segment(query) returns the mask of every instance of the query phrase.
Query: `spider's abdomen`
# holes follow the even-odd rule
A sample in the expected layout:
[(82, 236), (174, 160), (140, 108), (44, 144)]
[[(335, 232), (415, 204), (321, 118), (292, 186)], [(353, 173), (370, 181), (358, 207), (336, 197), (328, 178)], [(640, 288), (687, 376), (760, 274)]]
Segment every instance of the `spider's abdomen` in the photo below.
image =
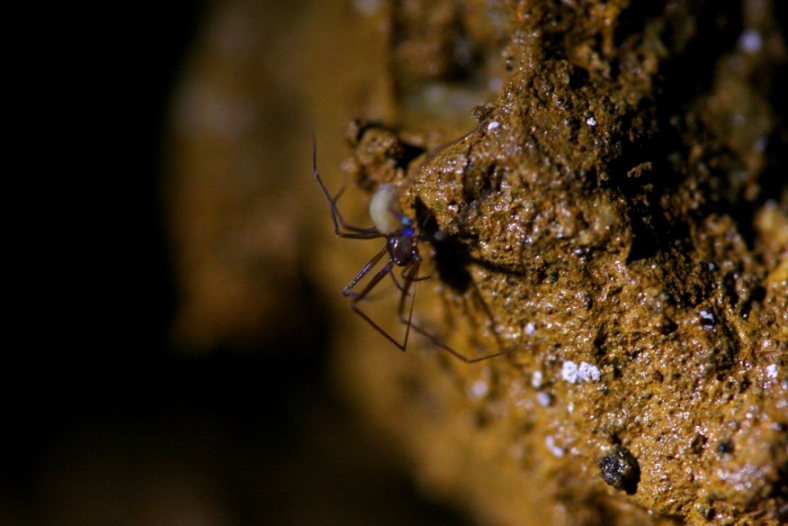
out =
[(398, 192), (392, 184), (385, 184), (378, 189), (371, 199), (369, 207), (369, 214), (372, 221), (377, 230), (382, 234), (387, 235), (393, 234), (403, 228), (403, 226), (408, 226), (410, 222), (405, 218), (400, 209)]

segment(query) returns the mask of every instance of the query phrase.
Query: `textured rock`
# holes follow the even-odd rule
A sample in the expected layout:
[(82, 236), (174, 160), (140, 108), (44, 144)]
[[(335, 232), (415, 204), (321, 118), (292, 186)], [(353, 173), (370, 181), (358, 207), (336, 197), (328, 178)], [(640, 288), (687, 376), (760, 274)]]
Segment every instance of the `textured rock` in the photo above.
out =
[[(477, 365), (464, 365), (428, 341), (412, 341), (411, 347), (437, 356), (415, 361), (384, 355), (367, 335), (350, 338), (359, 353), (346, 355), (349, 390), (416, 458), (415, 470), (428, 489), (457, 498), (493, 523), (523, 524), (659, 522), (773, 524), (785, 519), (788, 442), (787, 296), (785, 227), (787, 202), (784, 182), (780, 202), (765, 203), (764, 188), (774, 188), (767, 149), (775, 125), (766, 87), (785, 51), (764, 3), (744, 3), (745, 22), (737, 21), (740, 6), (678, 2), (644, 8), (627, 2), (507, 2), (485, 25), (462, 18), (480, 15), (479, 6), (445, 16), (452, 2), (412, 2), (391, 14), (441, 26), (424, 33), (397, 29), (392, 52), (403, 108), (429, 114), (428, 93), (453, 91), (458, 74), (467, 85), (502, 86), (489, 103), (475, 111), (479, 125), (468, 134), (437, 149), (429, 136), (371, 122), (353, 125), (349, 140), (356, 154), (345, 167), (360, 187), (370, 191), (390, 181), (400, 189), (404, 208), (423, 225), (427, 237), (438, 231), (449, 237), (429, 246), (435, 263), (431, 278), (418, 286), (417, 325), (465, 356), (474, 357), (510, 349), (512, 353)], [(472, 50), (477, 62), (446, 65), (458, 47)], [(379, 314), (396, 334), (396, 306), (388, 305)], [(415, 129), (406, 113), (399, 126)]]
[[(349, 223), (366, 227), (368, 198), (384, 182), (396, 185), (404, 211), (422, 227), (425, 280), (417, 283), (414, 320), (433, 340), (414, 334), (404, 356), (359, 318), (336, 308), (335, 384), (411, 461), (410, 468), (424, 491), (464, 507), (485, 524), (776, 524), (788, 516), (788, 212), (780, 72), (785, 66), (785, 44), (770, 1), (560, 1), (414, 0), (387, 3), (363, 0), (352, 3), (316, 2), (285, 30), (253, 2), (238, 2), (221, 11), (188, 85), (180, 91), (174, 122), (179, 158), (172, 188), (171, 223), (184, 299), (176, 329), (182, 342), (198, 347), (255, 342), (281, 331), (310, 332), (299, 315), (309, 292), (291, 284), (306, 273), (341, 307), (341, 290), (384, 243), (332, 239), (325, 203), (307, 174), (308, 132), (278, 148), (290, 124), (315, 123), (321, 169), (332, 192), (341, 185), (333, 167), (341, 153), (331, 134), (353, 116), (348, 139), (353, 155), (342, 165), (357, 189), (348, 188), (338, 205)], [(405, 333), (397, 317), (398, 290), (387, 279), (363, 308), (394, 337)], [(437, 341), (471, 358), (509, 350), (507, 355), (468, 366), (441, 349)], [(280, 40), (258, 38), (266, 30)]]

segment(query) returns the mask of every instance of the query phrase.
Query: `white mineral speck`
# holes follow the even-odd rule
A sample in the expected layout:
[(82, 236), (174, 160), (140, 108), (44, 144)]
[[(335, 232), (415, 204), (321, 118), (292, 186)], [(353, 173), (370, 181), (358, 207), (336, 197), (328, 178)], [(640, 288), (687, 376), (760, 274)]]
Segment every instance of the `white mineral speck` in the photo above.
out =
[(762, 37), (759, 32), (751, 29), (748, 29), (741, 34), (738, 40), (738, 48), (743, 52), (751, 54), (757, 53), (761, 49), (763, 42)]
[(555, 445), (554, 437), (551, 435), (545, 436), (545, 443), (548, 450), (557, 457), (561, 459), (564, 455), (563, 449)]
[(525, 331), (526, 335), (531, 336), (535, 335), (536, 329), (535, 325), (531, 322), (528, 322), (525, 327)]
[(700, 311), (700, 316), (703, 321), (709, 323), (709, 324), (713, 324), (715, 323), (715, 319), (713, 314), (707, 311), (703, 310)]
[(586, 120), (586, 124), (593, 127), (597, 125), (597, 122), (594, 117), (590, 117)]
[(578, 375), (581, 380), (586, 382), (591, 381), (599, 381), (600, 377), (600, 372), (598, 368), (586, 362), (581, 362), (580, 366), (578, 370)]
[(552, 400), (552, 396), (548, 393), (541, 391), (537, 393), (537, 402), (541, 405), (545, 407), (549, 406)]
[(543, 380), (543, 374), (542, 372), (537, 370), (532, 373), (531, 381), (531, 385), (536, 389), (537, 389), (541, 388)]
[(488, 131), (492, 131), (500, 127), (500, 123), (497, 121), (493, 121), (488, 124), (487, 129)]
[(777, 365), (776, 364), (772, 364), (766, 367), (766, 374), (768, 378), (772, 379), (776, 379), (778, 375)]
[(563, 379), (573, 384), (577, 382), (578, 378), (578, 368), (577, 364), (571, 361), (565, 361), (563, 364), (561, 374)]
[(477, 399), (481, 399), (487, 394), (489, 387), (486, 381), (482, 380), (477, 380), (471, 384), (470, 389), (471, 396)]

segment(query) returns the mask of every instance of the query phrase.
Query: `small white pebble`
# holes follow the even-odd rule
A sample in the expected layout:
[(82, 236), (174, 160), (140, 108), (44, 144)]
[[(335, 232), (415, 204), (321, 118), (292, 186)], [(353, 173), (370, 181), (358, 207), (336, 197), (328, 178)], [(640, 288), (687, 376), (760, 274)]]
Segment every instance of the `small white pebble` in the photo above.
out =
[(590, 117), (586, 120), (586, 124), (593, 127), (597, 125), (597, 122), (594, 117)]
[(763, 42), (761, 34), (757, 31), (752, 29), (748, 29), (741, 34), (737, 44), (739, 49), (744, 52), (750, 54), (757, 53), (761, 49)]
[(535, 325), (531, 322), (528, 322), (525, 327), (525, 331), (526, 335), (531, 336), (535, 335), (536, 329)]
[(554, 437), (551, 435), (547, 435), (545, 438), (545, 443), (548, 450), (558, 458), (562, 458), (564, 455), (563, 449), (555, 445)]
[(565, 361), (563, 364), (561, 374), (563, 379), (573, 384), (577, 382), (578, 378), (578, 368), (577, 364), (571, 361)]
[(487, 129), (488, 131), (492, 131), (500, 127), (500, 123), (497, 121), (493, 121), (488, 124)]
[(537, 393), (537, 402), (541, 405), (545, 407), (549, 406), (552, 400), (552, 396), (550, 394), (543, 391), (541, 391)]
[(543, 374), (542, 372), (537, 370), (532, 373), (531, 381), (531, 385), (536, 389), (538, 389), (542, 387), (543, 383)]
[(701, 320), (707, 324), (712, 325), (715, 323), (715, 319), (713, 314), (705, 310), (701, 310), (700, 313)]
[(476, 399), (480, 399), (484, 397), (488, 392), (489, 387), (487, 382), (483, 380), (477, 380), (471, 384), (470, 388), (470, 392), (472, 396)]
[(766, 371), (767, 378), (774, 379), (776, 379), (778, 375), (777, 365), (775, 364), (770, 364), (772, 365), (767, 366)]
[(581, 362), (580, 366), (578, 370), (578, 375), (581, 380), (586, 382), (591, 381), (599, 381), (600, 377), (600, 372), (598, 368), (586, 362)]

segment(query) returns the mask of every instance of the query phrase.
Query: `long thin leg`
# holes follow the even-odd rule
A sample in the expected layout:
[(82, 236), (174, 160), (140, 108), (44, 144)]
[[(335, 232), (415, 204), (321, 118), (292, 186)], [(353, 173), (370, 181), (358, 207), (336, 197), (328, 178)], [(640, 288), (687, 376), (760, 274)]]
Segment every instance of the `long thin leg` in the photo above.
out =
[[(417, 259), (416, 261), (403, 271), (404, 287), (400, 299), (398, 311), (398, 315), (402, 323), (403, 320), (403, 311), (406, 297), (410, 296), (411, 298), (406, 327), (406, 332), (403, 347), (403, 352), (407, 346), (410, 330), (412, 326), (412, 317), (415, 301), (417, 281), (416, 277), (420, 268), (421, 260)], [(413, 286), (413, 293), (409, 294), (410, 287)]]
[[(387, 253), (387, 249), (385, 246), (381, 251), (376, 254), (362, 269), (359, 273), (343, 290), (343, 295), (358, 298), (363, 295), (366, 296), (372, 288), (368, 286), (360, 294), (356, 294), (351, 291), (366, 274), (379, 262), (383, 255)], [(392, 265), (390, 261), (387, 266), (389, 273)], [(377, 283), (378, 279), (375, 283)]]
[[(412, 276), (409, 279), (406, 275), (409, 271), (413, 263), (411, 263), (411, 266), (406, 267), (401, 273), (401, 279), (406, 283), (408, 279), (411, 281), (423, 281), (429, 279), (432, 275), (420, 276), (422, 277)], [(400, 284), (395, 275), (395, 272), (391, 271), (391, 277), (396, 286), (400, 291), (404, 292), (406, 296), (408, 295), (406, 287)]]
[[(419, 277), (415, 274), (417, 273), (411, 271), (412, 267), (415, 263), (415, 262), (410, 265), (404, 268), (401, 273), (401, 278), (405, 283), (409, 280), (414, 282), (423, 281), (431, 278), (431, 274)], [(404, 286), (400, 284), (396, 277), (395, 272), (391, 272), (390, 275), (395, 285), (398, 289), (404, 293), (404, 297), (409, 295), (407, 290)], [(408, 277), (407, 278), (406, 274), (413, 274)], [(420, 265), (421, 260), (417, 261)]]
[[(418, 333), (430, 340), (435, 345), (447, 351), (455, 357), (468, 364), (484, 361), (493, 358), (511, 353), (516, 349), (514, 348), (475, 358), (469, 358), (461, 354), (447, 345), (437, 337), (431, 334), (424, 329), (415, 324), (409, 324), (413, 331)], [(535, 342), (528, 345), (533, 345), (539, 342)], [(404, 323), (405, 323), (405, 320), (400, 320)]]
[(489, 306), (482, 295), (475, 280), (471, 278), (470, 282), (473, 299), (471, 301), (481, 307), (490, 323), (493, 335), (498, 345), (498, 348), (503, 348), (504, 345), (496, 326), (494, 316)]
[(430, 152), (424, 160), (416, 170), (420, 170), (424, 167), (428, 165), (438, 154), (448, 148), (457, 144), (461, 142), (474, 133), (481, 127), (485, 124), (481, 123), (466, 134), (449, 142), (439, 146)]
[[(407, 336), (410, 329), (425, 337), (438, 347), (445, 350), (455, 357), (468, 364), (476, 363), (500, 356), (508, 354), (514, 351), (514, 348), (498, 352), (475, 358), (468, 358), (452, 348), (438, 338), (416, 324), (412, 323), (413, 301), (415, 298), (415, 289), (411, 303), (410, 311), (407, 318), (403, 316), (405, 292), (401, 297), (399, 309), (399, 317), (401, 322), (407, 326), (405, 343), (407, 343)], [(419, 263), (414, 264), (415, 270), (412, 277), (408, 272), (410, 279), (406, 282), (405, 291), (406, 293), (411, 283), (415, 284), (417, 280), (415, 276), (418, 270)], [(496, 332), (496, 341), (498, 339)], [(502, 342), (498, 341), (499, 345)]]
[[(426, 274), (428, 275), (420, 276), (412, 276), (410, 279), (413, 281), (424, 281), (430, 279), (432, 276), (432, 274)], [(404, 270), (402, 274), (403, 280), (405, 276), (405, 274)]]
[[(397, 288), (404, 293), (405, 293), (405, 289), (403, 287), (399, 282), (396, 277), (395, 272), (391, 272), (390, 275), (391, 278)], [(403, 274), (403, 279), (404, 277), (404, 272)]]
[[(313, 174), (329, 204), (335, 235), (342, 238), (363, 239), (371, 239), (385, 237), (375, 227), (365, 228), (360, 228), (346, 224), (336, 204), (336, 202), (342, 194), (343, 190), (338, 193), (336, 197), (332, 198), (320, 176), (317, 166), (317, 152), (316, 139), (313, 131)], [(341, 229), (345, 229), (344, 233)]]
[(408, 331), (406, 332), (406, 336), (403, 344), (397, 341), (357, 306), (357, 303), (365, 298), (369, 293), (385, 276), (391, 272), (394, 263), (390, 260), (389, 263), (377, 273), (369, 282), (359, 294), (350, 294), (353, 298), (350, 304), (350, 308), (361, 317), (383, 336), (387, 339), (403, 352), (406, 350)]

